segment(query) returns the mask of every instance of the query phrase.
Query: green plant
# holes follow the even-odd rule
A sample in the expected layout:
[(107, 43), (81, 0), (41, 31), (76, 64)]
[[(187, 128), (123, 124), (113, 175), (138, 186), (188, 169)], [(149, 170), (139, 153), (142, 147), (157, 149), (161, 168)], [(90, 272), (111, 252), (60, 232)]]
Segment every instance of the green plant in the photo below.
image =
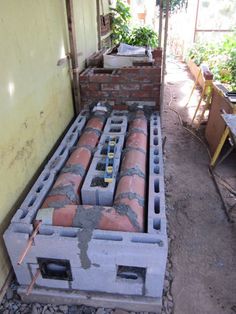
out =
[(129, 39), (130, 34), (130, 30), (129, 23), (131, 18), (130, 7), (127, 5), (121, 0), (117, 0), (115, 8), (111, 8), (112, 16), (112, 40), (114, 44), (117, 44), (121, 42), (127, 42)]
[(154, 48), (157, 47), (158, 43), (158, 38), (157, 33), (148, 27), (143, 26), (143, 27), (134, 28), (131, 33), (131, 35), (128, 41), (129, 44), (136, 46), (149, 46)]
[(226, 36), (221, 43), (198, 43), (193, 46), (189, 51), (189, 56), (198, 66), (203, 63), (207, 63), (214, 76), (214, 79), (226, 84), (229, 90), (236, 89), (236, 33), (232, 34), (234, 35)]
[(158, 44), (158, 37), (156, 33), (151, 29), (147, 27), (140, 27), (131, 29), (130, 24), (131, 15), (130, 11), (130, 7), (121, 0), (117, 0), (115, 8), (111, 8), (112, 14), (112, 42), (116, 45), (122, 42), (132, 45), (156, 47)]
[[(169, 5), (169, 11), (173, 11), (171, 12), (178, 10), (178, 9), (182, 9), (183, 7), (187, 8), (188, 2), (188, 0), (170, 0)], [(163, 0), (163, 9), (166, 10), (166, 0)], [(161, 4), (160, 3), (160, 2), (161, 1), (157, 0), (157, 5)]]

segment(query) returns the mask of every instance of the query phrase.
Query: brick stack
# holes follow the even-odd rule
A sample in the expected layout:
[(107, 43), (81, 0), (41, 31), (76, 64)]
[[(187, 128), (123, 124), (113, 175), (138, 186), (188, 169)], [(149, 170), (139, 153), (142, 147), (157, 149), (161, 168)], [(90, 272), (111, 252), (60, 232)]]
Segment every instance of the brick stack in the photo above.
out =
[(161, 66), (156, 64), (152, 65), (121, 68), (115, 70), (109, 69), (104, 69), (88, 68), (80, 74), (80, 85), (82, 102), (87, 103), (95, 101), (99, 101), (102, 99), (117, 104), (126, 103), (127, 101), (140, 102), (154, 102), (158, 110), (159, 108), (160, 91), (161, 81)]

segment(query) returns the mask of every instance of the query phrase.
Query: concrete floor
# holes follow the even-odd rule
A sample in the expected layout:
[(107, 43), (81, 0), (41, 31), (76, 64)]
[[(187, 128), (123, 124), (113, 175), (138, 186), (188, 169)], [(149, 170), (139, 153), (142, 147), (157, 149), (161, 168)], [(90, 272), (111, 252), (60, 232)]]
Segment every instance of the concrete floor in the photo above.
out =
[[(176, 110), (182, 118), (185, 125), (190, 123), (196, 101), (193, 99), (189, 107), (185, 107), (186, 102), (193, 84), (184, 64), (170, 59), (167, 65), (165, 104), (163, 118), (163, 135), (167, 138), (165, 148), (165, 166), (166, 194), (169, 224), (169, 231), (171, 240), (170, 247), (170, 255), (173, 280), (171, 286), (171, 291), (174, 302), (174, 314), (207, 314), (236, 313), (236, 225), (228, 222), (219, 196), (208, 171), (209, 159), (205, 146), (182, 127), (177, 114), (172, 109)], [(236, 184), (236, 172), (234, 155), (230, 161), (225, 160), (224, 165), (225, 170), (221, 170), (221, 175), (228, 177)]]

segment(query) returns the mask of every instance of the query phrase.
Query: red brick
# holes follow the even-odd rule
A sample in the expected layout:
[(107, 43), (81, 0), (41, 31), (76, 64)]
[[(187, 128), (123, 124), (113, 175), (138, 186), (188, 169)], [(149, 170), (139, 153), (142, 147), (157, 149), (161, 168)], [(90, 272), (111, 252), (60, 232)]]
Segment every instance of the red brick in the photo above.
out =
[(89, 75), (89, 80), (90, 82), (99, 83), (110, 83), (111, 75), (107, 74), (93, 74)]
[(124, 92), (124, 90), (122, 91), (111, 91), (110, 93), (112, 97), (117, 97), (121, 98), (119, 97), (123, 98), (126, 97), (126, 98), (130, 97), (130, 91), (126, 90)]
[(126, 90), (138, 90), (140, 89), (140, 85), (139, 84), (135, 84), (129, 83), (131, 84), (122, 84), (120, 85), (121, 89)]
[(159, 91), (160, 89), (160, 84), (156, 84), (146, 83), (145, 84), (141, 84), (141, 86), (140, 90), (143, 91)]
[(113, 109), (116, 110), (128, 110), (128, 105), (118, 104), (117, 104), (113, 106)]
[(120, 85), (118, 84), (101, 84), (101, 90), (108, 91), (106, 90), (110, 91), (111, 89), (111, 91), (115, 90), (119, 90), (120, 89)]

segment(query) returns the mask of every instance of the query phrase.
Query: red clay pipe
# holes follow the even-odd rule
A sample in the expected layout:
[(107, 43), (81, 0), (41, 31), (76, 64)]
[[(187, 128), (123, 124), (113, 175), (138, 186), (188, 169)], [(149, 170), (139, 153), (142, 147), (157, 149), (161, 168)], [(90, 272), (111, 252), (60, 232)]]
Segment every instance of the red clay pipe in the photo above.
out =
[[(115, 205), (121, 206), (125, 205), (130, 207), (137, 217), (141, 230), (144, 230), (144, 215), (145, 195), (146, 163), (147, 137), (147, 122), (145, 116), (140, 111), (129, 125), (129, 135), (126, 141), (126, 146), (127, 152), (124, 157), (121, 166), (121, 177), (118, 184), (115, 197)], [(135, 158), (135, 154), (138, 154), (139, 151), (139, 158)]]
[(44, 224), (49, 224), (55, 226), (71, 227), (88, 228), (89, 223), (89, 229), (95, 229), (106, 230), (119, 231), (140, 232), (142, 231), (139, 224), (138, 220), (133, 213), (129, 208), (119, 208), (96, 206), (86, 205), (88, 206), (76, 205), (66, 205), (65, 207), (56, 209), (52, 208), (49, 209), (43, 208), (39, 210), (35, 221), (40, 221)]
[[(54, 225), (67, 227), (70, 226), (84, 228), (132, 232), (144, 232), (144, 211), (145, 189), (146, 167), (147, 127), (147, 122), (141, 128), (136, 126), (138, 125), (141, 116), (145, 122), (145, 116), (139, 113), (137, 118), (134, 118), (130, 125), (131, 127), (135, 125), (127, 138), (126, 145), (127, 150), (121, 166), (121, 177), (118, 184), (115, 199), (114, 207), (91, 206), (87, 205), (81, 206), (71, 205), (58, 208), (44, 209), (39, 210), (36, 219), (45, 223)], [(135, 160), (134, 155), (138, 148), (140, 151), (140, 160)], [(135, 134), (135, 141), (132, 140)], [(126, 154), (130, 154), (128, 159)]]
[(85, 130), (82, 134), (77, 144), (77, 148), (73, 151), (65, 165), (61, 171), (56, 181), (42, 205), (42, 208), (54, 207), (56, 208), (71, 204), (80, 204), (80, 192), (83, 181), (91, 161), (92, 155), (91, 150), (95, 148), (97, 144), (102, 130), (104, 125), (104, 117), (103, 115), (100, 117), (94, 116), (87, 122)]

